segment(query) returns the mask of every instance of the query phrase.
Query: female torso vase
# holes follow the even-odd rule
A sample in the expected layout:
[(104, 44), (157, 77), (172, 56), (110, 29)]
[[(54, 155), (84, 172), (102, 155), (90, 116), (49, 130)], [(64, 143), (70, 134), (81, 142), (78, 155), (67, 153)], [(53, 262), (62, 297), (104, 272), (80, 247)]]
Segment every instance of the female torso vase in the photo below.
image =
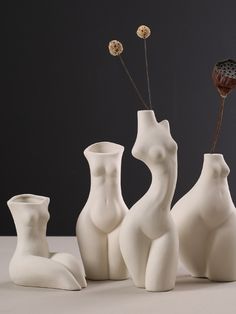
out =
[(122, 253), (130, 274), (136, 286), (145, 288), (149, 291), (166, 291), (174, 288), (176, 278), (176, 274), (178, 255), (178, 239), (177, 232), (170, 214), (170, 207), (176, 184), (177, 174), (177, 146), (175, 142), (172, 138), (169, 129), (169, 125), (167, 120), (158, 123), (152, 110), (138, 111), (138, 131), (136, 141), (132, 150), (133, 156), (146, 164), (152, 175), (152, 182), (150, 188), (146, 193), (131, 209), (124, 220), (121, 228), (120, 239), (120, 244)]
[(7, 203), (11, 212), (16, 227), (17, 235), (17, 246), (9, 266), (10, 277), (15, 284), (26, 286), (30, 286), (62, 289), (69, 290), (79, 290), (86, 285), (84, 268), (81, 260), (69, 254), (63, 253), (50, 253), (46, 237), (46, 229), (49, 218), (48, 206), (50, 198), (41, 196), (29, 194), (23, 194), (11, 198)]
[(85, 268), (86, 278), (94, 280), (119, 280), (126, 279), (128, 276), (126, 267), (120, 251), (119, 240), (120, 225), (128, 210), (122, 198), (120, 176), (121, 178), (121, 162), (124, 146), (109, 142), (100, 142), (89, 146), (84, 152), (90, 166), (91, 180), (90, 194), (86, 203), (78, 218), (76, 229), (77, 238)]
[(206, 277), (211, 280), (222, 281), (231, 281), (236, 280), (236, 211), (229, 190), (227, 179), (230, 170), (221, 154), (205, 154), (202, 171), (198, 180), (191, 190), (176, 203), (172, 210), (172, 214), (179, 233), (181, 260), (193, 276), (198, 277)]

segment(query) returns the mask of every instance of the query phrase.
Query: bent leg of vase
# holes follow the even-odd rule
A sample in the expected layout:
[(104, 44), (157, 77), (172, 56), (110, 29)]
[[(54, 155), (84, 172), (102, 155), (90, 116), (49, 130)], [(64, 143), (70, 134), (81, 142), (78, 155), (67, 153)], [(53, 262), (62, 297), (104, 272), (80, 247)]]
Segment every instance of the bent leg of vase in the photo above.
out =
[(149, 256), (146, 269), (146, 275), (145, 286), (148, 291), (168, 291), (174, 288), (176, 279), (176, 275), (178, 259), (178, 244), (176, 236), (174, 233), (168, 233), (153, 241), (151, 245)]
[(109, 271), (109, 278), (112, 280), (120, 280), (127, 279), (128, 277), (128, 272), (123, 258), (120, 250), (119, 241), (120, 227), (118, 227), (112, 232), (108, 235), (108, 251)]
[(55, 261), (62, 264), (63, 265), (70, 271), (79, 283), (82, 288), (88, 287), (85, 279), (85, 272), (84, 267), (82, 263), (82, 260), (80, 260), (74, 256), (70, 254), (66, 253), (51, 253), (51, 257), (50, 255), (51, 260)]
[(82, 288), (78, 282), (68, 269), (62, 264), (57, 262), (50, 259), (37, 256), (18, 256), (13, 258), (10, 264), (9, 270), (11, 279), (14, 283), (18, 285), (29, 286), (41, 287), (61, 289), (66, 290), (79, 290)]
[(137, 229), (132, 230), (132, 228), (129, 229), (129, 225), (125, 230), (123, 229), (120, 237), (120, 241), (121, 251), (127, 267), (135, 286), (142, 288), (145, 288), (145, 278), (146, 266), (148, 258), (148, 255), (151, 243), (151, 240), (144, 235), (141, 230)]
[(85, 268), (86, 278), (93, 280), (109, 280), (109, 275), (108, 268), (109, 270), (107, 252), (108, 242), (107, 235), (95, 227), (91, 221), (91, 220), (87, 219), (86, 222), (80, 221), (80, 226), (77, 225), (77, 232), (76, 230), (80, 250), (84, 265)]

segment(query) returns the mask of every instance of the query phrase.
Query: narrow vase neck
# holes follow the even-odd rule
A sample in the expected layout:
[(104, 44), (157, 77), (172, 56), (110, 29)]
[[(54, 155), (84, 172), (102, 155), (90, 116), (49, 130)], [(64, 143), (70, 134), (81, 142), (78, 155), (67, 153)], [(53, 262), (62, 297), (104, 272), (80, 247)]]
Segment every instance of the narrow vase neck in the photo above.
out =
[(199, 180), (220, 180), (227, 181), (227, 177), (230, 171), (230, 170), (224, 159), (223, 155), (219, 154), (205, 154), (201, 173)]
[(158, 123), (156, 119), (155, 114), (153, 110), (141, 110), (140, 112), (139, 110), (137, 114), (138, 118), (138, 132), (143, 133), (141, 132), (146, 132), (146, 130), (152, 127), (157, 125)]

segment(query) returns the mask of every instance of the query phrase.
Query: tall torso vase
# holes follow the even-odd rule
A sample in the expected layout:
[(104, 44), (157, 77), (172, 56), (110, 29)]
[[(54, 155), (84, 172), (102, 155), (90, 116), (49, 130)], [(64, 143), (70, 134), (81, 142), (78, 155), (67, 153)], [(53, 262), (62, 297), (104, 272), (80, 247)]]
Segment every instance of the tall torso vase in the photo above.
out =
[(10, 277), (15, 284), (26, 286), (30, 286), (71, 290), (79, 290), (86, 285), (84, 268), (81, 260), (67, 253), (50, 253), (46, 237), (46, 233), (47, 223), (49, 219), (49, 214), (48, 210), (49, 198), (43, 196), (28, 194), (23, 194), (12, 197), (7, 203), (12, 215), (16, 227), (17, 235), (17, 246), (13, 256), (10, 262), (9, 269)]
[(87, 278), (93, 280), (119, 280), (126, 279), (128, 276), (126, 267), (120, 251), (119, 242), (120, 225), (128, 211), (123, 199), (121, 191), (121, 163), (124, 147), (115, 143), (107, 142), (99, 142), (92, 145), (85, 149), (84, 153), (89, 164), (91, 176), (91, 185), (88, 199), (78, 218), (76, 229), (77, 238), (85, 268)]
[(198, 277), (206, 277), (211, 280), (220, 281), (232, 281), (236, 280), (236, 211), (230, 193), (227, 178), (230, 171), (222, 154), (205, 154), (202, 170), (198, 180), (191, 190), (180, 199), (175, 205), (171, 211), (179, 232), (180, 250), (180, 256), (183, 263), (193, 276)]
[(138, 111), (138, 129), (136, 141), (132, 150), (133, 156), (145, 163), (151, 172), (152, 178), (151, 186), (144, 196), (132, 207), (123, 222), (120, 234), (120, 243), (122, 254), (135, 285), (150, 291), (165, 291), (173, 289), (175, 284), (178, 255), (178, 239), (177, 232), (170, 213), (170, 208), (173, 195), (175, 190), (177, 175), (177, 146), (170, 133), (168, 120), (158, 123), (152, 110)]

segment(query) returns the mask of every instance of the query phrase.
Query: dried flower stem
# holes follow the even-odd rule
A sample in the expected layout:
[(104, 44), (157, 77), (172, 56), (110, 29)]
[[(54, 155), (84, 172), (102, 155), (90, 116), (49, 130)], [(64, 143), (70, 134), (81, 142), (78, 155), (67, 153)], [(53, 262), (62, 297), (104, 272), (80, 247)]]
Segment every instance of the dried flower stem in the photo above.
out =
[(140, 92), (139, 91), (133, 79), (132, 78), (130, 73), (121, 55), (118, 55), (118, 56), (123, 67), (127, 75), (128, 76), (131, 83), (134, 88), (139, 99), (143, 106), (147, 108), (148, 109), (149, 109), (142, 97)]
[(218, 114), (218, 117), (215, 131), (214, 136), (212, 147), (210, 153), (212, 153), (212, 155), (215, 151), (215, 149), (219, 136), (222, 123), (224, 109), (225, 101), (226, 97), (221, 97), (221, 102)]
[(147, 48), (146, 39), (144, 39), (144, 49), (145, 59), (146, 75), (147, 83), (148, 93), (150, 108), (151, 110), (152, 108), (151, 94), (150, 83), (149, 70), (148, 63), (147, 52)]

